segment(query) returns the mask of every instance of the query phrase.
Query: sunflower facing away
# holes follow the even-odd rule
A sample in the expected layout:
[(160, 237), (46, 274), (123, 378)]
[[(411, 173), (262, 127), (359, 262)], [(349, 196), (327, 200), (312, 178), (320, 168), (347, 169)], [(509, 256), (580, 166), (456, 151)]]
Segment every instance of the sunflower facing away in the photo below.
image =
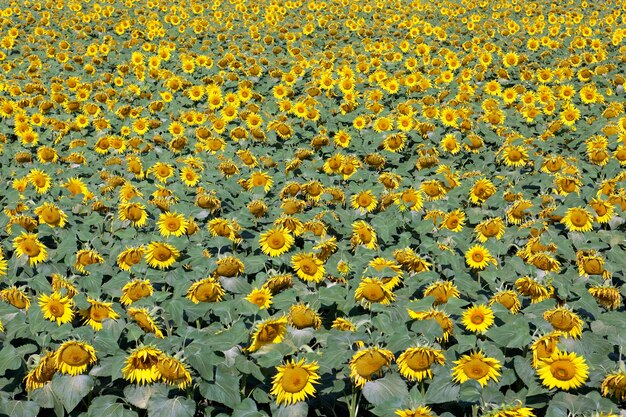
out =
[(36, 389), (44, 387), (46, 383), (50, 382), (57, 371), (57, 367), (55, 357), (55, 352), (47, 352), (40, 360), (37, 366), (28, 373), (24, 380), (25, 382), (26, 391), (30, 392)]
[(216, 302), (221, 301), (225, 293), (225, 292), (219, 281), (212, 277), (207, 277), (207, 278), (194, 282), (188, 289), (186, 297), (196, 304), (203, 302)]
[(31, 302), (27, 294), (20, 288), (14, 286), (6, 288), (0, 291), (0, 299), (10, 304), (14, 307), (19, 309), (28, 310), (30, 306)]
[(272, 386), (270, 394), (276, 396), (276, 403), (289, 405), (305, 400), (316, 393), (315, 385), (319, 384), (321, 378), (318, 373), (319, 367), (316, 361), (307, 364), (303, 358), (297, 362), (292, 359), (284, 365), (276, 367), (277, 374), (272, 378)]
[(183, 389), (190, 385), (192, 381), (191, 374), (184, 363), (174, 357), (163, 354), (159, 356), (156, 366), (156, 373), (161, 381), (170, 385), (174, 385), (181, 389)]
[(550, 357), (559, 351), (557, 345), (563, 335), (563, 333), (559, 331), (553, 331), (538, 338), (531, 344), (530, 348), (533, 354), (532, 365), (535, 369), (540, 366), (542, 360)]
[(622, 370), (609, 373), (604, 379), (601, 385), (602, 395), (607, 397), (612, 396), (619, 399), (620, 401), (624, 401), (626, 398), (626, 373)]
[(560, 351), (554, 353), (548, 358), (543, 359), (540, 363), (537, 372), (541, 380), (543, 385), (551, 389), (556, 388), (564, 390), (576, 389), (584, 384), (588, 378), (588, 367), (584, 358), (574, 353), (569, 353)]
[(442, 350), (424, 346), (420, 346), (407, 349), (398, 357), (397, 362), (401, 375), (411, 381), (417, 380), (419, 382), (426, 378), (432, 378), (432, 370), (431, 368), (433, 364), (443, 365), (446, 362)]
[(180, 254), (180, 252), (172, 245), (168, 243), (158, 242), (151, 242), (146, 249), (146, 262), (153, 268), (158, 268), (163, 270), (168, 268), (175, 263)]
[(287, 317), (284, 316), (277, 319), (269, 319), (256, 325), (256, 329), (252, 335), (251, 343), (249, 347), (243, 350), (249, 352), (253, 352), (268, 344), (279, 343), (283, 340), (287, 330)]
[(33, 266), (46, 260), (47, 258), (47, 251), (45, 246), (38, 239), (38, 235), (22, 232), (20, 236), (16, 237), (13, 242), (13, 246), (16, 252), (19, 257), (27, 257), (31, 266)]
[(363, 388), (368, 381), (371, 381), (372, 377), (382, 375), (384, 367), (389, 367), (394, 358), (393, 352), (381, 348), (374, 347), (360, 350), (353, 355), (349, 363), (350, 369), (350, 377), (358, 388)]
[(551, 323), (554, 329), (563, 332), (564, 334), (574, 338), (581, 338), (584, 321), (575, 313), (566, 307), (558, 307), (544, 312), (544, 319)]
[(55, 361), (57, 369), (62, 373), (74, 376), (84, 373), (89, 365), (93, 364), (97, 361), (96, 353), (93, 347), (86, 343), (72, 340), (63, 343), (58, 349), (55, 354)]
[(163, 353), (155, 347), (148, 346), (134, 349), (126, 359), (124, 368), (122, 368), (122, 374), (124, 378), (132, 383), (136, 383), (140, 385), (151, 383), (158, 380), (159, 376), (157, 372), (156, 367), (159, 358)]
[(294, 238), (285, 227), (271, 229), (261, 234), (259, 241), (261, 249), (263, 253), (272, 257), (276, 257), (288, 251), (294, 245)]
[(317, 312), (309, 307), (303, 304), (295, 304), (290, 307), (288, 318), (288, 321), (291, 326), (297, 329), (303, 329), (311, 327), (315, 329), (319, 329), (322, 323), (321, 319)]
[(500, 363), (496, 358), (485, 357), (481, 351), (473, 352), (468, 355), (464, 355), (458, 360), (453, 362), (457, 365), (453, 369), (453, 380), (456, 382), (463, 383), (471, 379), (478, 381), (482, 387), (486, 386), (489, 380), (497, 381), (497, 380), (500, 375), (499, 371), (501, 367)]
[(138, 280), (136, 279), (126, 284), (125, 284), (122, 290), (123, 294), (120, 300), (121, 304), (125, 305), (129, 305), (141, 299), (152, 295), (154, 290), (149, 280)]
[(164, 337), (161, 330), (159, 329), (154, 320), (149, 313), (145, 308), (140, 309), (134, 308), (129, 308), (127, 311), (128, 316), (130, 316), (143, 331), (147, 333), (152, 333), (158, 338), (162, 338)]
[(46, 319), (52, 321), (56, 321), (59, 326), (65, 323), (68, 323), (72, 321), (74, 316), (74, 304), (71, 298), (62, 295), (54, 291), (50, 296), (43, 294), (39, 297), (39, 304)]

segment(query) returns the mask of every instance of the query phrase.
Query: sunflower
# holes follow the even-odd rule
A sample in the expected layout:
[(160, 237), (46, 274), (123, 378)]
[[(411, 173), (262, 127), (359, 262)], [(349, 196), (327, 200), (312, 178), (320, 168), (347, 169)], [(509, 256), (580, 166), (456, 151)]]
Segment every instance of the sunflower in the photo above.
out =
[(588, 378), (588, 367), (584, 358), (573, 353), (559, 351), (554, 353), (548, 358), (543, 359), (540, 363), (537, 372), (541, 380), (543, 385), (551, 389), (558, 388), (564, 390), (576, 389), (584, 384)]
[(288, 251), (294, 243), (294, 238), (286, 228), (280, 227), (278, 228), (273, 228), (261, 234), (259, 241), (262, 252), (272, 257), (276, 257)]
[(411, 187), (401, 192), (399, 198), (397, 198), (395, 202), (399, 207), (400, 211), (404, 211), (408, 209), (414, 211), (418, 211), (422, 209), (423, 205), (423, 198), (421, 192)]
[(156, 368), (159, 358), (163, 353), (159, 349), (150, 346), (135, 348), (126, 359), (125, 365), (122, 369), (123, 378), (133, 383), (136, 383), (140, 385), (151, 383), (156, 381), (160, 378)]
[(139, 264), (145, 253), (145, 249), (143, 245), (138, 247), (128, 247), (120, 253), (117, 257), (117, 264), (119, 268), (125, 271), (130, 271), (133, 266)]
[(432, 264), (426, 260), (419, 256), (410, 248), (406, 248), (402, 249), (394, 250), (393, 255), (397, 262), (402, 265), (403, 268), (412, 272), (418, 273), (426, 271), (429, 271)]
[(421, 320), (434, 320), (438, 323), (441, 328), (443, 333), (442, 337), (437, 337), (436, 340), (439, 341), (447, 341), (452, 334), (453, 330), (453, 323), (449, 316), (445, 312), (432, 308), (427, 311), (415, 311), (407, 309), (408, 314), (412, 319)]
[(145, 225), (147, 220), (147, 215), (144, 204), (138, 203), (129, 203), (121, 203), (118, 208), (118, 216), (120, 220), (125, 221), (129, 221), (135, 227), (141, 227)]
[(47, 259), (47, 251), (45, 246), (38, 239), (38, 235), (29, 233), (22, 232), (20, 236), (16, 237), (13, 241), (13, 247), (19, 257), (27, 257), (31, 266), (35, 265), (44, 261)]
[(248, 352), (253, 352), (268, 344), (278, 343), (282, 342), (287, 330), (287, 317), (283, 316), (277, 319), (269, 319), (256, 325), (256, 329), (252, 335), (250, 347), (243, 349)]
[(607, 309), (611, 310), (618, 309), (622, 304), (621, 296), (619, 288), (612, 285), (604, 285), (602, 286), (593, 286), (588, 289), (588, 292), (595, 298), (598, 303)]
[(358, 388), (363, 388), (368, 381), (371, 381), (372, 377), (382, 375), (384, 367), (389, 367), (394, 358), (392, 351), (376, 347), (369, 348), (360, 350), (353, 355), (349, 363), (350, 369), (350, 377)]
[(593, 208), (596, 214), (596, 221), (601, 224), (605, 224), (609, 222), (615, 213), (614, 205), (608, 202), (595, 198), (590, 201), (589, 205)]
[(491, 309), (483, 304), (479, 305), (475, 305), (465, 310), (462, 316), (462, 322), (466, 329), (475, 333), (484, 333), (494, 322), (495, 317)]
[(225, 293), (219, 281), (212, 277), (207, 277), (207, 278), (194, 282), (189, 288), (186, 297), (196, 304), (203, 302), (217, 302), (221, 301)]
[(566, 335), (576, 338), (581, 338), (584, 321), (575, 313), (565, 307), (558, 307), (545, 311), (543, 317), (552, 325), (554, 329), (562, 332)]
[(261, 171), (253, 172), (250, 177), (247, 181), (247, 187), (249, 190), (255, 187), (262, 187), (266, 193), (270, 190), (273, 185), (273, 181), (271, 176)]
[(484, 270), (490, 262), (494, 265), (497, 265), (497, 261), (490, 253), (488, 249), (483, 246), (479, 245), (474, 245), (465, 253), (466, 263), (471, 269)]
[(242, 240), (238, 232), (241, 230), (241, 226), (237, 222), (236, 220), (230, 220), (222, 218), (216, 218), (209, 221), (207, 227), (213, 237), (224, 237), (236, 243)]
[(561, 221), (566, 227), (568, 231), (572, 231), (587, 232), (593, 230), (593, 217), (585, 208), (581, 207), (572, 207), (568, 209), (566, 214)]
[(307, 306), (303, 304), (295, 304), (290, 307), (289, 314), (287, 318), (290, 325), (298, 329), (302, 329), (311, 327), (315, 329), (319, 329), (322, 323), (321, 319), (316, 311)]
[(119, 318), (119, 316), (111, 307), (113, 303), (109, 302), (102, 302), (94, 299), (88, 296), (87, 299), (90, 305), (87, 309), (81, 311), (80, 313), (84, 320), (84, 323), (87, 324), (97, 331), (102, 329), (102, 320), (109, 319), (115, 320)]
[(353, 332), (357, 330), (357, 327), (353, 322), (346, 318), (341, 317), (337, 317), (333, 322), (331, 326), (332, 329), (335, 329), (341, 331), (346, 331)]
[(470, 199), (474, 204), (478, 205), (482, 205), (485, 201), (496, 193), (497, 189), (491, 181), (487, 179), (480, 179), (475, 183), (470, 192)]
[(420, 406), (412, 409), (399, 409), (395, 411), (395, 415), (399, 417), (436, 417), (432, 412), (431, 408), (424, 406)]
[(512, 314), (516, 314), (521, 308), (521, 304), (517, 295), (513, 290), (502, 290), (504, 291), (499, 291), (492, 296), (488, 304), (491, 307), (495, 302), (500, 304), (509, 310)]
[(286, 274), (284, 275), (279, 275), (273, 276), (267, 279), (263, 284), (262, 288), (266, 288), (270, 290), (273, 295), (274, 295), (286, 288), (291, 287), (293, 283), (293, 279), (291, 274)]
[(602, 395), (606, 397), (612, 396), (618, 399), (623, 402), (626, 398), (626, 373), (622, 370), (609, 373), (604, 379), (601, 386)]
[(454, 155), (460, 152), (461, 146), (457, 138), (454, 134), (447, 134), (442, 138), (440, 143), (440, 147), (442, 151), (447, 152)]
[(318, 259), (314, 253), (301, 253), (292, 256), (291, 261), (292, 268), (296, 271), (298, 277), (305, 281), (318, 283), (323, 281), (325, 272), (324, 264), (322, 260)]
[(508, 222), (515, 225), (519, 225), (523, 223), (525, 219), (530, 215), (526, 210), (533, 207), (533, 204), (528, 200), (522, 199), (515, 202), (507, 211), (507, 218)]
[(465, 221), (465, 213), (461, 209), (457, 209), (447, 214), (444, 219), (440, 227), (445, 228), (453, 232), (458, 232), (462, 231)]
[(504, 405), (499, 407), (484, 415), (486, 417), (536, 417), (534, 413), (532, 408), (528, 407), (523, 407), (521, 402), (518, 399), (517, 404), (513, 405)]
[(183, 215), (173, 212), (160, 213), (159, 219), (157, 222), (159, 229), (160, 234), (165, 237), (168, 237), (172, 235), (178, 237), (185, 233), (188, 226), (188, 222)]
[(74, 315), (74, 304), (71, 298), (67, 296), (63, 296), (60, 294), (55, 292), (48, 296), (45, 294), (40, 295), (39, 299), (39, 303), (45, 318), (51, 321), (56, 321), (59, 326), (62, 324), (72, 322)]
[(401, 375), (411, 381), (417, 380), (419, 382), (426, 378), (432, 378), (432, 371), (431, 367), (433, 364), (444, 365), (445, 361), (445, 358), (442, 350), (432, 348), (432, 347), (420, 346), (418, 347), (408, 348), (398, 357), (397, 362), (399, 370)]
[(95, 251), (90, 249), (88, 250), (84, 249), (79, 251), (75, 254), (76, 260), (74, 266), (80, 273), (89, 275), (89, 272), (86, 268), (87, 266), (95, 264), (100, 264), (104, 263), (104, 258), (99, 254)]
[(435, 298), (433, 305), (438, 305), (447, 303), (450, 298), (458, 298), (460, 294), (457, 287), (450, 281), (436, 281), (428, 286), (424, 291), (424, 296), (431, 296)]
[(486, 220), (480, 223), (475, 227), (474, 231), (478, 240), (482, 243), (486, 242), (490, 238), (494, 238), (498, 240), (502, 237), (505, 231), (505, 227), (502, 219), (498, 217)]
[(159, 242), (151, 242), (146, 249), (146, 262), (153, 268), (158, 268), (162, 270), (166, 269), (175, 263), (180, 254), (180, 253), (174, 246), (167, 243)]
[(371, 308), (372, 303), (379, 303), (385, 305), (394, 301), (395, 296), (388, 286), (381, 279), (375, 278), (363, 277), (355, 293), (355, 300), (363, 304), (367, 308)]
[(50, 382), (57, 371), (55, 356), (55, 352), (47, 352), (39, 361), (38, 365), (30, 371), (24, 379), (26, 391), (30, 392), (36, 389), (44, 387), (46, 383)]
[(87, 186), (80, 178), (75, 177), (67, 180), (62, 186), (64, 188), (69, 191), (71, 196), (75, 196), (81, 194), (83, 194), (86, 200), (93, 198), (93, 194), (89, 191)]
[(485, 357), (481, 351), (472, 352), (468, 355), (464, 355), (458, 360), (453, 362), (457, 365), (453, 369), (453, 381), (456, 382), (463, 383), (471, 379), (477, 380), (482, 387), (486, 386), (489, 380), (493, 380), (497, 382), (497, 380), (500, 375), (499, 371), (501, 367), (500, 363), (496, 358)]
[(173, 165), (162, 162), (158, 162), (154, 165), (148, 169), (147, 173), (155, 176), (157, 180), (163, 183), (167, 182), (170, 177), (174, 175), (174, 170)]
[(30, 306), (31, 302), (29, 298), (26, 293), (22, 290), (14, 286), (6, 288), (0, 291), (0, 299), (10, 304), (14, 307), (19, 309), (28, 310)]
[(519, 168), (525, 166), (528, 162), (528, 150), (523, 146), (506, 145), (502, 150), (502, 159), (505, 165), (512, 167)]
[(158, 338), (163, 338), (163, 334), (156, 324), (154, 320), (145, 308), (138, 309), (136, 308), (129, 308), (126, 313), (131, 317), (144, 332), (148, 333), (152, 333)]
[(48, 174), (41, 170), (34, 169), (29, 172), (27, 177), (29, 182), (34, 186), (38, 194), (44, 194), (50, 189), (51, 185), (51, 178)]
[(4, 257), (4, 255), (2, 250), (0, 247), (0, 276), (6, 275), (7, 269), (7, 261)]
[(33, 211), (39, 216), (39, 223), (44, 223), (52, 227), (58, 227), (63, 228), (65, 225), (67, 219), (67, 215), (53, 203), (44, 203)]
[(318, 373), (319, 367), (316, 361), (306, 364), (304, 358), (297, 362), (292, 359), (284, 365), (276, 367), (277, 374), (272, 378), (272, 387), (269, 394), (276, 396), (276, 403), (279, 405), (284, 404), (289, 405), (305, 400), (316, 393), (315, 385), (319, 384), (321, 378)]
[(386, 288), (392, 290), (400, 284), (402, 279), (403, 273), (401, 266), (393, 261), (380, 257), (376, 257), (368, 263), (368, 268), (373, 269), (372, 273), (378, 276)]
[(520, 278), (515, 281), (516, 288), (519, 293), (525, 296), (531, 296), (531, 303), (537, 303), (552, 297), (554, 292), (554, 288), (551, 284), (544, 285), (540, 282), (530, 277), (526, 276)]
[(265, 309), (269, 308), (272, 303), (272, 294), (269, 289), (265, 288), (257, 289), (259, 288), (255, 288), (244, 298), (249, 302), (256, 305), (261, 309)]
[(532, 365), (535, 369), (540, 365), (542, 360), (551, 356), (555, 353), (559, 352), (557, 345), (563, 335), (563, 333), (559, 331), (553, 331), (538, 338), (529, 346), (533, 354)]
[(369, 249), (376, 249), (377, 245), (377, 236), (375, 230), (368, 224), (364, 221), (360, 220), (352, 223), (353, 231), (351, 241), (353, 248), (358, 245), (362, 245)]
[(148, 279), (144, 280), (138, 280), (136, 279), (126, 284), (125, 284), (122, 290), (123, 294), (120, 300), (121, 304), (125, 305), (129, 305), (141, 299), (153, 295), (153, 287)]
[(86, 371), (87, 367), (93, 364), (97, 361), (96, 353), (93, 347), (86, 343), (77, 341), (70, 340), (63, 343), (56, 352), (54, 358), (57, 370), (64, 374), (68, 374), (74, 376), (81, 374)]
[(351, 198), (351, 207), (358, 210), (362, 213), (371, 212), (375, 210), (378, 203), (378, 201), (374, 195), (371, 190), (367, 190), (354, 195)]
[(156, 374), (158, 379), (165, 383), (178, 386), (180, 389), (184, 389), (192, 383), (191, 375), (185, 364), (176, 358), (163, 354), (161, 354), (156, 365)]

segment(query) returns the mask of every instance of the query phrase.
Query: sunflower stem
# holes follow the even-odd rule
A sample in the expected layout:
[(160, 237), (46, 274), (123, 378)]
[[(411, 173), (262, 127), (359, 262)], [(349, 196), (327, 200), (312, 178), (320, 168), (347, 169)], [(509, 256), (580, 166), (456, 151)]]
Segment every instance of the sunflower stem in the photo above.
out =
[(479, 405), (477, 404), (473, 404), (472, 407), (472, 417), (478, 417)]

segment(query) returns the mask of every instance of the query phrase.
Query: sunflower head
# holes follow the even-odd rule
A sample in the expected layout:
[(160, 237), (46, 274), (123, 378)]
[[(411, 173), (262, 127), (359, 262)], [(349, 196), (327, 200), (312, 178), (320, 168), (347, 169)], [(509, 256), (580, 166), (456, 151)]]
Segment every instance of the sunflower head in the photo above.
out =
[(495, 317), (491, 309), (483, 304), (479, 305), (475, 305), (465, 310), (462, 316), (462, 322), (466, 329), (475, 333), (484, 333), (494, 322)]
[(497, 381), (497, 380), (500, 375), (499, 371), (501, 366), (498, 360), (490, 357), (485, 357), (481, 351), (473, 352), (468, 355), (464, 355), (458, 360), (454, 362), (456, 365), (453, 369), (453, 380), (456, 382), (463, 383), (471, 379), (478, 381), (482, 387), (486, 386), (489, 380)]
[(249, 352), (253, 352), (268, 344), (275, 343), (280, 343), (283, 339), (287, 330), (287, 317), (284, 316), (277, 319), (269, 319), (257, 325), (252, 337), (251, 344), (248, 348), (244, 349)]
[(257, 289), (259, 288), (254, 288), (248, 295), (245, 299), (251, 303), (257, 305), (261, 309), (265, 309), (269, 308), (272, 302), (272, 294), (269, 289), (265, 288)]
[(361, 388), (375, 376), (378, 376), (382, 374), (385, 367), (389, 367), (394, 358), (393, 352), (381, 348), (374, 347), (360, 350), (353, 355), (350, 361), (350, 376), (357, 387)]
[(303, 304), (295, 304), (291, 306), (288, 317), (288, 321), (290, 325), (298, 329), (310, 328), (319, 329), (322, 323), (321, 319), (316, 311), (307, 306)]
[(159, 349), (150, 346), (135, 348), (126, 359), (124, 368), (122, 370), (122, 374), (124, 378), (132, 383), (136, 383), (140, 385), (151, 383), (158, 380), (158, 375), (156, 370), (156, 366), (160, 356), (163, 354)]
[(568, 390), (577, 388), (583, 385), (588, 378), (588, 367), (584, 358), (574, 353), (569, 353), (560, 351), (554, 353), (549, 357), (542, 360), (538, 367), (537, 372), (543, 384), (549, 388), (558, 388), (564, 390)]
[(55, 354), (55, 361), (57, 369), (64, 374), (75, 375), (81, 374), (86, 370), (88, 366), (96, 362), (96, 353), (93, 347), (86, 343), (77, 341), (65, 341), (58, 349)]
[(28, 373), (24, 380), (25, 382), (26, 391), (28, 392), (44, 387), (46, 383), (50, 382), (57, 371), (57, 366), (55, 358), (55, 352), (48, 352), (43, 356), (42, 356), (37, 366)]
[(192, 284), (188, 290), (187, 294), (187, 298), (197, 304), (201, 302), (216, 302), (221, 301), (225, 293), (225, 292), (219, 281), (212, 277), (208, 277)]
[(319, 367), (316, 362), (306, 363), (304, 358), (297, 362), (292, 359), (282, 366), (276, 366), (277, 373), (272, 380), (272, 387), (270, 394), (275, 395), (277, 404), (286, 404), (288, 405), (305, 400), (310, 396), (314, 395), (316, 391), (314, 385), (319, 384), (321, 378), (318, 373)]
[(397, 362), (401, 375), (411, 381), (421, 381), (426, 378), (432, 378), (432, 371), (431, 367), (435, 364), (442, 365), (446, 362), (442, 351), (428, 346), (418, 346), (406, 350), (398, 357)]

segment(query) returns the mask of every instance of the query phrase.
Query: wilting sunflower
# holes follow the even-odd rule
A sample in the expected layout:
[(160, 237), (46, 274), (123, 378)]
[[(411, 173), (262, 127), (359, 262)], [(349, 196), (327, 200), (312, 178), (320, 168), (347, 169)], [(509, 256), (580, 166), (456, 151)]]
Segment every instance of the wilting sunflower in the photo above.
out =
[(531, 344), (530, 348), (533, 354), (532, 365), (535, 369), (539, 366), (542, 360), (548, 358), (559, 351), (557, 345), (563, 335), (563, 333), (559, 331), (553, 331), (538, 338)]
[(284, 365), (276, 367), (277, 374), (272, 378), (272, 386), (270, 394), (276, 396), (276, 403), (289, 405), (305, 400), (310, 396), (314, 396), (316, 390), (313, 385), (319, 384), (321, 378), (318, 373), (319, 367), (316, 361), (306, 364), (304, 358), (297, 362), (292, 359)]
[(427, 311), (415, 311), (407, 309), (409, 315), (412, 319), (421, 320), (426, 320), (433, 319), (438, 323), (442, 330), (443, 334), (441, 338), (437, 337), (436, 340), (441, 341), (447, 341), (452, 334), (453, 330), (453, 323), (449, 316), (444, 312), (436, 309), (432, 308)]
[(382, 279), (366, 277), (361, 279), (361, 282), (355, 292), (355, 300), (363, 304), (367, 308), (371, 308), (372, 303), (388, 304), (394, 301), (395, 296), (388, 286), (386, 286)]
[(80, 273), (89, 275), (89, 272), (86, 268), (87, 266), (95, 264), (100, 264), (104, 263), (104, 258), (100, 254), (93, 250), (89, 249), (89, 250), (85, 249), (77, 251), (76, 255), (76, 261), (74, 266)]
[(601, 386), (602, 395), (607, 397), (612, 396), (623, 402), (626, 398), (626, 373), (622, 370), (609, 373), (604, 379)]
[(163, 270), (168, 268), (175, 263), (180, 254), (180, 252), (173, 245), (162, 242), (151, 242), (146, 249), (146, 262), (153, 268), (158, 268)]
[(38, 304), (39, 304), (46, 319), (52, 321), (56, 321), (59, 326), (65, 323), (68, 323), (72, 321), (74, 316), (74, 304), (71, 298), (67, 296), (63, 296), (55, 291), (49, 297), (45, 294), (40, 295)]
[(481, 205), (489, 198), (495, 194), (497, 190), (494, 184), (490, 180), (486, 179), (479, 179), (474, 185), (470, 192), (470, 198), (471, 202), (477, 205)]
[(136, 383), (140, 385), (151, 383), (159, 379), (159, 375), (157, 372), (156, 367), (159, 357), (164, 353), (155, 347), (147, 346), (137, 348), (132, 351), (125, 361), (125, 365), (122, 369), (123, 378), (133, 383)]
[(352, 332), (356, 331), (357, 327), (356, 326), (353, 322), (346, 318), (338, 317), (333, 322), (331, 326), (331, 328), (342, 331), (348, 331)]
[(94, 364), (97, 360), (96, 353), (93, 347), (86, 343), (77, 341), (70, 340), (63, 343), (56, 352), (54, 358), (57, 370), (64, 374), (68, 374), (73, 376), (81, 374), (86, 371), (88, 366)]
[(398, 417), (436, 417), (432, 412), (431, 408), (424, 406), (420, 406), (420, 407), (409, 409), (396, 410), (395, 413)]
[(88, 296), (87, 298), (90, 305), (87, 309), (81, 311), (80, 313), (84, 320), (84, 323), (87, 324), (97, 331), (102, 330), (102, 321), (106, 319), (111, 319), (115, 320), (119, 318), (119, 316), (111, 307), (113, 303), (109, 302), (102, 302), (94, 299)]
[(475, 333), (484, 333), (494, 322), (495, 317), (491, 309), (483, 304), (479, 305), (474, 305), (463, 312), (462, 318), (462, 322), (466, 329)]
[(141, 299), (153, 295), (153, 287), (148, 279), (144, 280), (138, 280), (136, 279), (126, 284), (125, 284), (122, 290), (123, 294), (120, 301), (123, 305), (129, 305)]
[(582, 330), (584, 322), (578, 315), (566, 307), (558, 307), (544, 312), (544, 319), (551, 323), (554, 329), (562, 332), (566, 335), (576, 338), (580, 338), (582, 334)]
[(159, 229), (160, 234), (165, 237), (174, 236), (178, 237), (184, 234), (188, 226), (188, 222), (183, 215), (173, 212), (160, 213), (159, 219), (157, 222)]
[(292, 287), (293, 282), (293, 278), (291, 274), (284, 275), (278, 275), (268, 278), (263, 284), (262, 288), (266, 288), (270, 290), (273, 295), (274, 295), (286, 288)]
[(44, 261), (47, 259), (47, 251), (45, 245), (38, 240), (38, 235), (29, 233), (22, 232), (20, 236), (16, 237), (13, 241), (13, 247), (19, 257), (27, 257), (31, 266), (35, 265)]
[(525, 296), (531, 296), (531, 303), (537, 303), (549, 298), (551, 298), (554, 292), (554, 288), (551, 284), (544, 285), (540, 282), (528, 276), (519, 278), (515, 282), (516, 289), (519, 293)]
[(322, 323), (321, 319), (317, 312), (309, 307), (303, 304), (295, 304), (290, 307), (289, 313), (287, 319), (289, 324), (293, 327), (297, 329), (301, 329), (310, 328), (319, 329)]
[(269, 308), (272, 302), (272, 294), (269, 289), (265, 288), (257, 289), (259, 288), (255, 288), (244, 298), (249, 302), (256, 305), (261, 309), (265, 309)]
[(147, 220), (147, 214), (144, 204), (132, 202), (120, 204), (118, 208), (118, 216), (120, 220), (125, 221), (130, 221), (133, 227), (141, 227), (145, 225)]
[(178, 388), (183, 389), (190, 385), (192, 382), (191, 374), (184, 363), (174, 357), (163, 354), (159, 356), (156, 366), (156, 374), (158, 375), (158, 379), (165, 383), (178, 386)]
[(490, 238), (494, 238), (498, 240), (502, 237), (505, 231), (505, 227), (502, 219), (498, 217), (486, 220), (480, 223), (475, 227), (474, 231), (478, 240), (482, 243), (486, 242)]
[(593, 286), (588, 289), (588, 291), (596, 300), (599, 304), (606, 308), (611, 310), (618, 309), (622, 304), (621, 296), (619, 288), (618, 288), (613, 285), (605, 285), (601, 286)]
[(51, 227), (58, 227), (63, 228), (65, 225), (67, 219), (67, 215), (53, 203), (44, 203), (33, 211), (39, 216), (39, 224), (44, 223)]
[(22, 289), (12, 286), (13, 287), (6, 288), (0, 291), (0, 299), (6, 302), (19, 309), (28, 310), (30, 306), (31, 302), (27, 295)]
[(24, 379), (26, 391), (30, 392), (36, 389), (44, 387), (46, 383), (50, 382), (57, 371), (55, 356), (55, 352), (47, 352), (39, 361), (38, 365), (30, 371)]
[(568, 231), (572, 231), (587, 232), (593, 230), (593, 217), (585, 208), (581, 207), (570, 207), (565, 216), (562, 218), (561, 223), (565, 224)]
[(216, 260), (217, 267), (213, 274), (216, 276), (229, 277), (233, 277), (238, 276), (244, 273), (245, 267), (241, 260), (233, 256), (227, 256)]
[(500, 363), (496, 358), (485, 357), (481, 351), (473, 352), (468, 355), (464, 355), (458, 360), (453, 362), (457, 365), (453, 369), (453, 381), (456, 382), (463, 383), (471, 379), (477, 380), (482, 387), (486, 386), (489, 380), (493, 380), (497, 382), (497, 380), (500, 375), (499, 371), (501, 367)]
[(350, 377), (358, 388), (363, 388), (368, 381), (371, 381), (372, 377), (382, 375), (384, 367), (389, 367), (394, 358), (392, 351), (376, 347), (369, 348), (360, 350), (353, 355), (349, 363), (350, 369)]
[(314, 253), (299, 253), (291, 257), (291, 264), (300, 279), (309, 282), (314, 282), (318, 283), (324, 280), (325, 269), (323, 261), (318, 258)]
[(258, 324), (252, 336), (250, 346), (244, 350), (248, 352), (253, 352), (268, 344), (279, 343), (283, 340), (287, 330), (287, 317), (284, 316), (277, 319), (269, 319)]
[(125, 271), (130, 271), (133, 266), (140, 263), (145, 253), (145, 249), (143, 245), (138, 247), (126, 247), (117, 257), (117, 264), (119, 268)]
[(445, 358), (442, 350), (437, 349), (425, 346), (420, 346), (407, 349), (398, 357), (397, 362), (399, 369), (401, 375), (411, 381), (417, 380), (419, 382), (426, 378), (432, 378), (432, 371), (431, 367), (433, 364), (444, 365), (445, 361)]
[(139, 309), (135, 308), (129, 308), (127, 311), (128, 316), (130, 316), (143, 331), (147, 333), (153, 333), (158, 338), (163, 338), (162, 331), (159, 329), (154, 320), (146, 309), (144, 308)]
[(560, 351), (554, 353), (548, 358), (543, 359), (540, 363), (537, 372), (541, 380), (543, 385), (551, 389), (556, 388), (564, 390), (568, 390), (577, 388), (583, 385), (588, 378), (588, 367), (584, 358), (573, 353)]
[(521, 304), (517, 295), (514, 290), (502, 290), (504, 291), (499, 291), (493, 295), (488, 304), (490, 306), (497, 302), (509, 310), (512, 314), (516, 314), (521, 309)]
[(286, 228), (280, 227), (278, 228), (273, 228), (261, 234), (259, 241), (262, 252), (272, 257), (276, 257), (288, 251), (294, 245), (294, 238)]
[(460, 294), (457, 288), (452, 281), (436, 281), (428, 286), (424, 291), (424, 296), (433, 296), (435, 299), (433, 303), (435, 305), (445, 304), (451, 298), (458, 298)]
[(490, 262), (494, 265), (497, 265), (497, 261), (490, 253), (488, 249), (483, 246), (479, 245), (474, 245), (465, 253), (466, 263), (471, 269), (484, 270)]
[(188, 289), (186, 297), (196, 304), (203, 302), (217, 302), (221, 301), (225, 293), (219, 281), (212, 277), (207, 277), (207, 278), (194, 282)]
[(370, 189), (356, 194), (351, 197), (351, 207), (358, 210), (362, 213), (371, 212), (375, 210), (378, 203), (378, 201)]
[(606, 279), (610, 278), (611, 273), (604, 268), (605, 259), (597, 254), (595, 250), (591, 250), (587, 251), (583, 250), (579, 250), (576, 254), (576, 260), (578, 267), (579, 275), (584, 277), (595, 276), (599, 275)]

